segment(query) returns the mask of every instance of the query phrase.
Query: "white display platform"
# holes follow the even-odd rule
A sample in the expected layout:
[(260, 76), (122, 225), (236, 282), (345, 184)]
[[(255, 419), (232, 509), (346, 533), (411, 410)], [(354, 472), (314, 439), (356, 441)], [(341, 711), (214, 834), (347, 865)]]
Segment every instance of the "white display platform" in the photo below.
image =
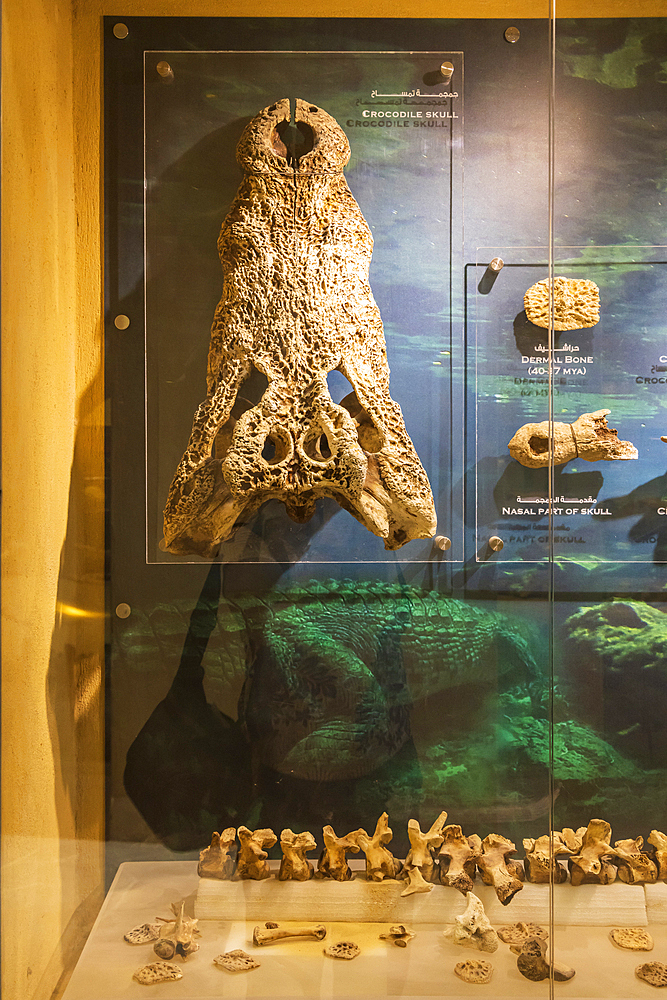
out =
[[(332, 914), (340, 921), (440, 924), (453, 922), (465, 907), (465, 899), (457, 890), (435, 884), (430, 892), (400, 895), (407, 883), (394, 880), (371, 882), (365, 879), (363, 862), (351, 862), (355, 876), (350, 882), (311, 879), (307, 882), (279, 881), (277, 877), (279, 862), (272, 862), (273, 876), (262, 881), (201, 879), (195, 902), (195, 915), (202, 919), (244, 919), (248, 921), (282, 920), (315, 922), (324, 920), (323, 915)], [(554, 919), (556, 923), (592, 926), (606, 926), (614, 923), (627, 926), (647, 925), (646, 900), (643, 887), (616, 882), (610, 886), (583, 885), (575, 889), (568, 883), (554, 887)], [(500, 903), (492, 887), (485, 886), (478, 878), (475, 883), (475, 893), (482, 900), (487, 914), (494, 925), (518, 921), (549, 922), (549, 886), (526, 883), (506, 907)]]
[[(459, 1000), (472, 994), (494, 998), (550, 997), (548, 983), (531, 983), (518, 974), (515, 957), (504, 944), (491, 956), (455, 946), (441, 934), (447, 921), (442, 916), (434, 923), (411, 922), (417, 935), (404, 950), (378, 938), (388, 927), (387, 923), (341, 923), (337, 906), (324, 903), (317, 919), (327, 927), (326, 941), (298, 939), (258, 948), (252, 945), (253, 925), (266, 920), (284, 921), (284, 915), (273, 908), (259, 919), (245, 920), (241, 912), (230, 913), (228, 920), (200, 920), (200, 950), (182, 965), (183, 979), (147, 987), (131, 979), (134, 971), (156, 959), (151, 945), (132, 946), (123, 941), (123, 934), (133, 926), (170, 913), (170, 903), (186, 898), (186, 906), (192, 913), (199, 884), (195, 862), (130, 862), (121, 864), (62, 1000), (136, 1000), (140, 998), (200, 1000), (221, 996), (310, 1000), (404, 998), (419, 1000), (436, 997)], [(639, 963), (653, 959), (667, 962), (667, 926), (653, 923), (650, 916), (667, 895), (667, 886), (633, 887), (616, 884), (609, 886), (556, 887), (554, 940), (556, 958), (576, 968), (574, 980), (553, 986), (557, 996), (587, 1000), (646, 998), (651, 988), (635, 978), (634, 969)], [(606, 897), (609, 926), (646, 924), (647, 914), (656, 949), (650, 953), (634, 953), (616, 948), (608, 938), (609, 927), (560, 924), (566, 915), (583, 921), (586, 908), (593, 917), (602, 913), (601, 895)], [(495, 926), (526, 918), (529, 897), (537, 904), (542, 900), (540, 913), (533, 911), (531, 917), (548, 926), (548, 893), (544, 887), (527, 885), (506, 908), (499, 905), (491, 888), (479, 885), (479, 893)], [(473, 987), (459, 981), (452, 971), (456, 962), (480, 956), (490, 961), (495, 969), (489, 985)], [(229, 974), (212, 963), (216, 954), (241, 947), (259, 960), (261, 967), (249, 973)], [(323, 957), (323, 945), (341, 940), (354, 940), (363, 952), (350, 963)], [(462, 912), (466, 901), (454, 890), (450, 890), (454, 901), (449, 912)], [(638, 919), (620, 921), (616, 902), (628, 908)], [(443, 909), (448, 890), (435, 886), (429, 898), (442, 889)], [(322, 882), (302, 884), (320, 890)], [(273, 888), (278, 892), (286, 886), (278, 882)], [(647, 910), (644, 899), (652, 897)]]

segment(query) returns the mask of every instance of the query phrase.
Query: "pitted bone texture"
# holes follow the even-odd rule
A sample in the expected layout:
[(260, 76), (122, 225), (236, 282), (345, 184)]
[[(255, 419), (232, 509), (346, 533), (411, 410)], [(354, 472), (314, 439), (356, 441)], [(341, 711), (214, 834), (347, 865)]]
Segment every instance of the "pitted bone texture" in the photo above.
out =
[(624, 927), (622, 928), (613, 928), (610, 932), (610, 937), (613, 943), (622, 949), (638, 951), (649, 951), (653, 950), (654, 944), (653, 938), (645, 928), (641, 927)]
[(160, 924), (144, 923), (133, 928), (124, 935), (124, 940), (133, 945), (138, 945), (152, 942), (158, 939), (160, 935)]
[(253, 970), (260, 967), (260, 963), (241, 949), (236, 949), (217, 956), (213, 959), (214, 963), (228, 971), (234, 973)]
[[(225, 283), (212, 326), (208, 364), (207, 397), (195, 413), (190, 440), (173, 480), (165, 508), (163, 548), (178, 554), (195, 553), (211, 558), (238, 523), (246, 521), (267, 499), (281, 499), (293, 521), (309, 521), (318, 498), (331, 497), (394, 550), (412, 539), (433, 536), (437, 522), (429, 482), (405, 428), (400, 407), (389, 395), (389, 371), (381, 317), (367, 280), (373, 243), (370, 230), (342, 175), (350, 154), (347, 138), (332, 116), (302, 100), (296, 100), (295, 125), (304, 137), (306, 151), (297, 159), (282, 141), (290, 116), (288, 99), (261, 111), (247, 126), (237, 147), (237, 159), (245, 175), (217, 241)], [(240, 392), (253, 367), (265, 375), (269, 383), (261, 400), (254, 406)], [(338, 405), (329, 396), (327, 373), (338, 369), (355, 389)]]
[(512, 457), (525, 467), (534, 468), (563, 464), (575, 458), (582, 458), (588, 462), (638, 459), (638, 452), (631, 442), (619, 440), (617, 430), (608, 427), (606, 417), (611, 411), (606, 408), (583, 414), (572, 424), (546, 421), (525, 424), (518, 430), (508, 444)]
[(329, 945), (323, 949), (323, 953), (329, 957), (346, 960), (352, 960), (360, 954), (360, 948), (356, 943), (348, 941), (343, 941)]
[(455, 974), (464, 981), (473, 984), (485, 984), (490, 982), (493, 971), (493, 967), (490, 963), (483, 960), (469, 960), (457, 963), (454, 968)]
[(182, 973), (176, 965), (166, 962), (157, 962), (145, 966), (136, 971), (132, 977), (142, 985), (151, 985), (172, 980), (178, 980), (182, 978)]
[[(589, 328), (597, 324), (599, 320), (600, 299), (598, 286), (592, 281), (587, 279), (570, 279), (560, 276), (554, 278), (553, 291), (554, 331), (562, 331)], [(543, 279), (530, 287), (526, 292), (524, 298), (524, 306), (528, 320), (541, 328), (549, 328), (550, 298), (550, 279)]]
[(635, 972), (636, 976), (651, 985), (657, 987), (667, 987), (667, 965), (661, 962), (653, 962), (645, 963), (636, 967)]

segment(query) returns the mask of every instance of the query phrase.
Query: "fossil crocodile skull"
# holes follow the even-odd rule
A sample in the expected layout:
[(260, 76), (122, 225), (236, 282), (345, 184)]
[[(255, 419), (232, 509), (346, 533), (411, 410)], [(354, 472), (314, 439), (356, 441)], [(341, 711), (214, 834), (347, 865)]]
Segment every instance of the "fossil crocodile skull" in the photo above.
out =
[[(342, 174), (350, 154), (347, 138), (335, 120), (324, 111), (298, 98), (291, 127), (289, 99), (283, 99), (258, 113), (243, 131), (236, 154), (245, 176), (221, 230), (218, 245), (225, 283), (212, 326), (208, 363), (207, 396), (195, 413), (190, 440), (171, 485), (165, 510), (163, 548), (177, 554), (195, 553), (211, 558), (221, 544), (268, 499), (281, 499), (293, 521), (309, 521), (318, 498), (331, 497), (394, 550), (413, 538), (432, 537), (437, 522), (428, 479), (405, 428), (400, 407), (389, 395), (389, 371), (381, 317), (367, 280), (373, 243), (371, 232)], [(242, 396), (242, 385), (255, 368), (269, 381), (263, 396), (255, 406)], [(355, 390), (337, 404), (328, 391), (327, 374), (338, 369)], [(288, 132), (295, 127), (304, 139), (301, 156), (293, 152)]]

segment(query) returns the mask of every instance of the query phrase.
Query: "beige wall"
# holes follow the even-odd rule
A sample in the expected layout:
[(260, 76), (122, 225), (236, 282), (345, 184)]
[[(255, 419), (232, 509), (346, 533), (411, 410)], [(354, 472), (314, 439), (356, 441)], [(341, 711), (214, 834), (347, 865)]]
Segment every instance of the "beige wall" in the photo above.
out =
[[(3, 434), (4, 478), (2, 614), (3, 997), (7, 1000), (48, 998), (65, 976), (101, 896), (103, 825), (103, 420), (100, 204), (100, 17), (106, 12), (130, 15), (167, 15), (395, 16), (505, 16), (514, 20), (540, 13), (533, 0), (502, 4), (492, 0), (413, 0), (408, 9), (396, 0), (304, 0), (297, 6), (284, 0), (152, 0), (103, 3), (99, 0), (3, 0)], [(560, 16), (658, 16), (667, 14), (667, 0), (558, 0)]]

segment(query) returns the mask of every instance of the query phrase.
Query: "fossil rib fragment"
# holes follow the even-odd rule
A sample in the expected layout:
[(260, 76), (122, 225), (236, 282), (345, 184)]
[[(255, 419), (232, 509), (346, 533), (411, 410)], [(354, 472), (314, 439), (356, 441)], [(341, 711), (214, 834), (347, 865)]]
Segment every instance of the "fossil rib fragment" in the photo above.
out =
[(638, 452), (631, 442), (618, 440), (617, 431), (608, 427), (606, 417), (611, 411), (606, 408), (583, 414), (571, 424), (545, 421), (525, 424), (518, 430), (508, 444), (512, 457), (527, 468), (539, 468), (547, 466), (553, 461), (553, 465), (560, 465), (580, 456), (588, 462), (638, 459)]
[[(437, 522), (429, 482), (405, 428), (400, 407), (391, 399), (382, 321), (368, 281), (373, 236), (342, 174), (350, 154), (347, 138), (335, 120), (324, 111), (298, 98), (294, 124), (305, 140), (305, 152), (297, 157), (283, 141), (290, 119), (289, 100), (285, 98), (256, 115), (243, 132), (236, 154), (245, 176), (221, 230), (218, 245), (224, 276), (223, 292), (213, 321), (208, 362), (207, 397), (195, 413), (190, 441), (174, 477), (165, 508), (163, 548), (174, 553), (213, 556), (237, 523), (248, 519), (267, 499), (284, 500), (289, 517), (301, 523), (311, 519), (317, 498), (332, 497), (393, 550), (414, 538), (433, 536)], [(267, 390), (255, 406), (238, 395), (253, 366), (268, 378)], [(335, 369), (350, 381), (355, 391), (337, 405), (329, 395), (326, 378)]]
[[(560, 276), (554, 278), (553, 289), (553, 329), (557, 331), (573, 330), (592, 327), (598, 323), (600, 303), (598, 286), (592, 281), (587, 279), (570, 279)], [(524, 298), (524, 305), (527, 317), (533, 324), (543, 328), (549, 328), (550, 302), (550, 279), (543, 279), (530, 287), (526, 292)]]

